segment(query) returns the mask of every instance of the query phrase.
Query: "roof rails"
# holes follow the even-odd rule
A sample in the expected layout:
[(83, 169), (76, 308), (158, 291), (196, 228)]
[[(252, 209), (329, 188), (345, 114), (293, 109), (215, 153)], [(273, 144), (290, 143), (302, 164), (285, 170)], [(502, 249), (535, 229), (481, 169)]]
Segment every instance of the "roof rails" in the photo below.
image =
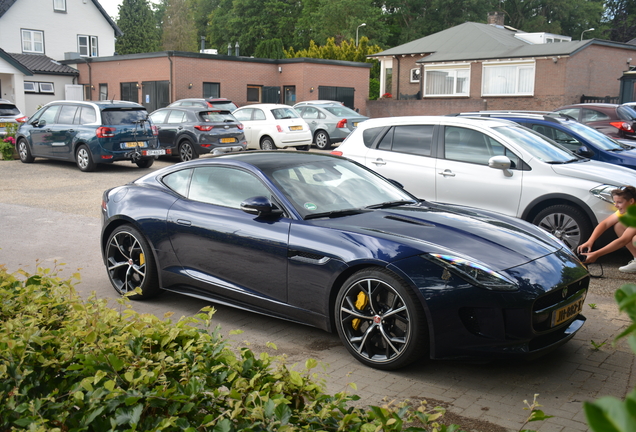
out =
[(524, 110), (483, 110), (485, 111), (470, 112), (451, 114), (451, 116), (489, 117), (497, 118), (502, 116), (509, 117), (517, 117), (524, 118), (522, 117), (534, 116), (534, 118), (541, 118), (544, 120), (559, 123), (558, 118), (576, 121), (575, 117), (559, 112), (544, 111)]

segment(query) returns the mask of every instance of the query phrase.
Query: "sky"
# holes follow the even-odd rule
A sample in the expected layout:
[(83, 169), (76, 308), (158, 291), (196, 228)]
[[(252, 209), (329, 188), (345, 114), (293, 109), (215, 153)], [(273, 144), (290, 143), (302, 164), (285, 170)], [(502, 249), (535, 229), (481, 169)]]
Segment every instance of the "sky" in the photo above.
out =
[[(106, 11), (115, 21), (118, 14), (118, 7), (122, 2), (124, 0), (98, 0), (99, 2)], [(150, 3), (158, 3), (160, 0), (150, 0)]]

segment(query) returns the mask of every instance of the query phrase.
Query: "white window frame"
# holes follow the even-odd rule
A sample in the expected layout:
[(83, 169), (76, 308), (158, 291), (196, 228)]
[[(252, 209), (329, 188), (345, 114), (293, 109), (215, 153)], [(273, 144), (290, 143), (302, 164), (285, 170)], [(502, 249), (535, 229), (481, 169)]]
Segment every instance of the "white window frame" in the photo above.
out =
[(34, 82), (26, 81), (24, 81), (24, 89), (25, 93), (37, 93), (39, 90), (38, 83)]
[(53, 7), (54, 11), (61, 12), (66, 12), (66, 0), (53, 0)]
[[(523, 61), (495, 62), (484, 62), (482, 65), (482, 96), (534, 96), (534, 92), (536, 76), (536, 60), (525, 60)], [(500, 91), (501, 85), (498, 90), (493, 83), (488, 84), (487, 81), (495, 70), (495, 68), (500, 68), (507, 69), (514, 82), (511, 83), (512, 91)], [(522, 80), (523, 74), (530, 74), (531, 77), (530, 82), (526, 82), (524, 87)], [(504, 79), (506, 78), (500, 75)]]
[[(21, 29), (22, 41), (22, 52), (27, 53), (35, 53), (44, 54), (44, 32), (37, 30)], [(41, 44), (41, 50), (36, 49), (36, 44)], [(40, 39), (41, 40), (37, 41), (35, 35), (39, 35)], [(31, 45), (31, 49), (26, 47), (27, 43)]]
[(385, 58), (387, 57), (380, 59), (381, 65), (380, 88), (380, 92), (379, 96), (381, 97), (385, 92), (386, 94), (386, 82), (387, 78), (386, 75), (386, 71), (387, 69), (391, 69), (391, 71), (393, 67), (393, 63), (392, 58)]
[(51, 82), (40, 82), (39, 85), (39, 89), (40, 93), (55, 93), (54, 86), (55, 85)]
[[(465, 97), (470, 96), (470, 90), (471, 72), (470, 63), (457, 63), (459, 64), (437, 65), (424, 66), (424, 83), (423, 87), (424, 97)], [(453, 93), (428, 93), (427, 88), (428, 72), (445, 72), (449, 74), (449, 76), (453, 78)], [(467, 72), (465, 90), (467, 91), (461, 93), (457, 92), (457, 85), (458, 73), (459, 71), (463, 72)]]
[[(98, 57), (98, 36), (82, 35), (78, 34), (77, 37), (78, 48), (78, 52), (81, 57)], [(85, 39), (85, 43), (82, 43), (82, 39)], [(86, 53), (82, 53), (82, 49), (84, 49)]]
[(412, 68), (410, 71), (410, 82), (413, 83), (419, 83), (421, 80), (421, 68), (417, 67), (418, 68)]

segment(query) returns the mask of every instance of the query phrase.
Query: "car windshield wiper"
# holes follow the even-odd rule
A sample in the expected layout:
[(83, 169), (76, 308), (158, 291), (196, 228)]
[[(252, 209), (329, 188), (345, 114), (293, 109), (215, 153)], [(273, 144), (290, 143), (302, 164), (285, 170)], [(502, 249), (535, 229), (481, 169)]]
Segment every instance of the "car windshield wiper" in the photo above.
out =
[(365, 208), (370, 209), (377, 209), (394, 207), (399, 206), (406, 204), (415, 204), (418, 202), (414, 200), (399, 200), (397, 201), (390, 201), (377, 204), (370, 205), (365, 207)]
[(311, 219), (322, 218), (328, 218), (345, 216), (363, 213), (367, 210), (358, 208), (357, 209), (353, 209), (335, 210), (326, 212), (316, 213), (310, 214), (304, 217), (305, 220)]

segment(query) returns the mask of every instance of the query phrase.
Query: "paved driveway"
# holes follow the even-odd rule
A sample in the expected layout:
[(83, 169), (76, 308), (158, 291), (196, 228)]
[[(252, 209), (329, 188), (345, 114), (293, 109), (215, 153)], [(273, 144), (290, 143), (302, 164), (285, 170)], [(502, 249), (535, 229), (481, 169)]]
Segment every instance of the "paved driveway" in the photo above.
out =
[[(531, 400), (536, 392), (545, 412), (556, 417), (547, 421), (528, 425), (540, 431), (587, 431), (581, 402), (605, 395), (624, 397), (636, 384), (632, 375), (634, 356), (624, 341), (613, 347), (611, 341), (628, 323), (626, 315), (619, 315), (612, 294), (621, 284), (634, 281), (636, 275), (623, 275), (616, 270), (630, 258), (623, 252), (617, 252), (603, 261), (604, 278), (593, 279), (584, 311), (588, 321), (576, 338), (552, 354), (532, 362), (500, 362), (477, 364), (449, 361), (427, 361), (396, 372), (377, 371), (359, 364), (346, 351), (335, 334), (218, 305), (215, 320), (235, 346), (250, 345), (255, 352), (265, 351), (267, 342), (275, 342), (279, 352), (288, 355), (290, 362), (302, 363), (310, 356), (326, 364), (325, 379), (329, 393), (346, 390), (348, 383), (355, 383), (363, 405), (380, 404), (383, 399), (424, 399), (447, 407), (454, 421), (483, 431), (517, 431), (529, 412), (523, 410), (523, 399)], [(0, 264), (5, 264), (11, 272), (21, 268), (32, 273), (37, 266), (63, 268), (61, 275), (69, 275), (79, 269), (83, 278), (77, 289), (84, 294), (95, 292), (101, 298), (116, 299), (115, 292), (108, 281), (100, 256), (98, 242), (100, 228), (99, 209), (103, 190), (130, 181), (149, 171), (173, 163), (158, 160), (150, 169), (142, 170), (127, 162), (103, 167), (97, 173), (81, 173), (73, 163), (39, 160), (32, 164), (23, 164), (18, 161), (0, 161)], [(176, 317), (193, 314), (209, 303), (182, 296), (167, 294), (151, 301), (134, 303), (137, 310), (162, 316), (171, 310)], [(227, 335), (233, 329), (244, 330), (240, 335)], [(598, 351), (593, 350), (591, 341), (602, 345)]]

